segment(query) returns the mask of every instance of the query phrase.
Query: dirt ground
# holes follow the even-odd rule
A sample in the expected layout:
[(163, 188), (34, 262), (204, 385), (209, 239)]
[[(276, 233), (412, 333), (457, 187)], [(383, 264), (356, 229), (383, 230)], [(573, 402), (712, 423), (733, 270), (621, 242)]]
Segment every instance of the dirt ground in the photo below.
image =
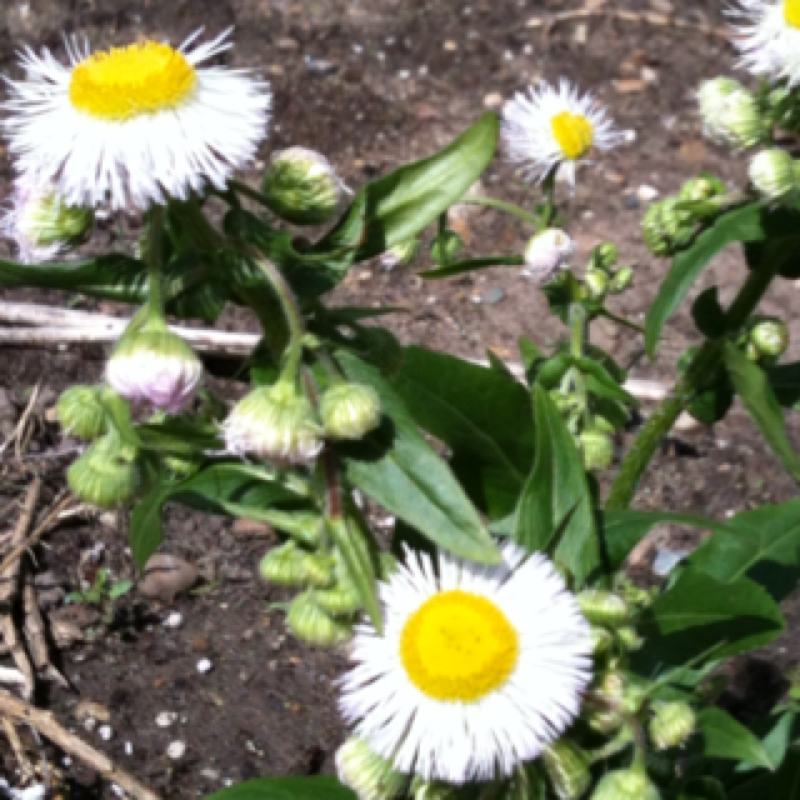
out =
[[(24, 44), (49, 47), (63, 56), (62, 32), (84, 35), (101, 48), (150, 35), (177, 43), (200, 25), (212, 34), (234, 24), (236, 44), (228, 63), (262, 70), (274, 90), (274, 121), (261, 153), (261, 169), (273, 150), (297, 144), (325, 152), (350, 188), (444, 145), (485, 111), (537, 79), (566, 76), (597, 95), (633, 140), (580, 173), (575, 196), (559, 188), (581, 263), (593, 245), (610, 238), (636, 272), (636, 287), (616, 300), (615, 311), (639, 322), (652, 301), (667, 265), (646, 253), (637, 227), (649, 193), (670, 194), (698, 170), (707, 169), (741, 186), (746, 162), (703, 141), (692, 93), (702, 79), (732, 72), (736, 55), (727, 41), (720, 4), (711, 0), (651, 0), (651, 5), (613, 0), (592, 4), (604, 13), (554, 24), (546, 38), (532, 22), (584, 7), (578, 0), (305, 0), (179, 0), (164, 4), (146, 0), (6, 0), (0, 8), (0, 73), (16, 75), (15, 50)], [(281, 612), (268, 607), (281, 598), (257, 579), (254, 567), (271, 542), (263, 530), (173, 509), (168, 516), (166, 550), (197, 564), (203, 578), (202, 591), (159, 605), (133, 591), (119, 600), (109, 623), (80, 606), (67, 606), (85, 639), (61, 650), (60, 665), (71, 686), (68, 690), (45, 684), (38, 699), (69, 727), (167, 798), (201, 797), (230, 782), (263, 775), (328, 772), (343, 731), (335, 710), (332, 682), (344, 663), (343, 656), (306, 647), (286, 633)], [(422, 343), (466, 356), (482, 357), (488, 349), (514, 360), (521, 333), (547, 347), (561, 334), (537, 288), (515, 268), (500, 268), (444, 282), (424, 283), (410, 270), (385, 270), (378, 263), (357, 267), (335, 294), (336, 303), (403, 306), (387, 323), (404, 342)], [(636, 500), (640, 507), (694, 511), (721, 518), (757, 504), (787, 500), (795, 490), (738, 408), (715, 430), (694, 431), (658, 455)], [(84, 346), (49, 351), (0, 349), (0, 431), (5, 439), (24, 408), (32, 385), (43, 382), (37, 409), (43, 413), (68, 384), (101, 378), (104, 349)], [(134, 577), (122, 518), (77, 519), (47, 536), (36, 567), (70, 592), (102, 566), (120, 580)], [(678, 355), (697, 338), (685, 308), (670, 325), (656, 363), (641, 358), (641, 342), (605, 323), (595, 325), (594, 338), (639, 377), (668, 378)], [(529, 234), (515, 219), (487, 211), (469, 216), (463, 231), (473, 254), (517, 252)], [(526, 204), (532, 196), (499, 155), (483, 179), (485, 193)], [(789, 281), (772, 292), (764, 309), (788, 319), (795, 342), (791, 355), (800, 354), (800, 291)], [(8, 450), (0, 463), (0, 505), (11, 520), (26, 485)], [(57, 756), (55, 763), (72, 782), (77, 797), (111, 797), (92, 771)], [(727, 301), (743, 275), (736, 253), (722, 257), (696, 290), (717, 282)], [(63, 488), (65, 459), (35, 462), (45, 478), (42, 508)], [(58, 293), (0, 289), (0, 299), (73, 304), (73, 299)], [(787, 669), (800, 662), (800, 648), (786, 635), (769, 651), (770, 660)], [(642, 9), (675, 15), (686, 27), (622, 19), (613, 12)], [(60, 433), (43, 420), (28, 447), (29, 456), (59, 446)], [(16, 762), (0, 737), (0, 774), (17, 784)], [(219, 326), (229, 330), (253, 330), (252, 319), (229, 310)], [(659, 535), (673, 547), (693, 544), (694, 534), (667, 527)], [(11, 164), (0, 149), (0, 198), (8, 192)], [(184, 742), (185, 754), (176, 760), (166, 754), (171, 743)], [(162, 711), (175, 714), (166, 728), (155, 721)], [(197, 671), (202, 658), (211, 661), (211, 671)], [(97, 309), (98, 303), (82, 301), (78, 308)], [(794, 601), (786, 609), (795, 624)]]

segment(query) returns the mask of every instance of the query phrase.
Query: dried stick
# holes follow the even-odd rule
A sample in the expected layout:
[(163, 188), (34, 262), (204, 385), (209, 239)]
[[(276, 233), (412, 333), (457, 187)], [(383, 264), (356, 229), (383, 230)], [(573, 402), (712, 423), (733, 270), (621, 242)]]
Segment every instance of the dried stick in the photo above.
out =
[(5, 734), (11, 746), (20, 768), (26, 778), (30, 779), (35, 777), (35, 771), (26, 754), (16, 729), (13, 722), (7, 718), (3, 718), (2, 723)]
[(26, 583), (23, 589), (23, 604), (25, 620), (23, 630), (37, 673), (47, 679), (56, 683), (65, 689), (69, 688), (69, 683), (60, 672), (52, 663), (50, 659), (45, 627), (37, 601), (34, 586), (30, 583)]
[(48, 738), (68, 754), (83, 761), (98, 772), (107, 780), (115, 783), (136, 800), (161, 800), (160, 797), (113, 763), (106, 755), (96, 750), (60, 725), (50, 712), (35, 708), (28, 703), (0, 690), (0, 716), (5, 716), (18, 723), (26, 723)]

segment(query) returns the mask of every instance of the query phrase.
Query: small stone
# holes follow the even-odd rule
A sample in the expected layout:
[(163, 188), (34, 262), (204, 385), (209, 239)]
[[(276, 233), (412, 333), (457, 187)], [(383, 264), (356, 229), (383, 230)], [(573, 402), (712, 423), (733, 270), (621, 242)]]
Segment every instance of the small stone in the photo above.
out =
[(180, 627), (183, 622), (183, 615), (178, 612), (171, 612), (162, 623), (164, 627), (175, 629)]
[(445, 51), (452, 52), (456, 51), (458, 48), (458, 43), (452, 40), (448, 40), (443, 43), (443, 48)]
[(127, 741), (124, 744), (124, 751), (127, 756), (132, 756), (133, 752), (133, 746), (131, 742)]
[(659, 196), (659, 191), (654, 187), (647, 185), (641, 185), (637, 190), (637, 197), (643, 202), (650, 202)]
[(503, 95), (497, 92), (491, 92), (484, 97), (483, 103), (486, 108), (495, 109), (502, 107), (504, 100)]
[(110, 741), (113, 735), (113, 729), (108, 725), (102, 725), (98, 730), (98, 734), (102, 740), (106, 741)]
[(216, 770), (208, 768), (201, 770), (200, 776), (211, 782), (215, 782), (219, 781), (220, 777), (220, 773)]
[(171, 603), (176, 595), (191, 588), (197, 580), (198, 576), (197, 569), (187, 561), (175, 555), (163, 553), (156, 553), (149, 558), (145, 566), (143, 577), (137, 585), (138, 592), (146, 598), (166, 603)]
[(161, 728), (167, 728), (174, 724), (178, 720), (178, 715), (176, 712), (162, 711), (155, 718), (156, 725)]
[(495, 304), (503, 300), (505, 296), (505, 293), (503, 289), (496, 287), (488, 290), (483, 297), (483, 301), (488, 304)]
[(213, 664), (208, 658), (204, 658), (197, 662), (196, 668), (198, 673), (205, 674), (209, 672), (213, 669)]
[(173, 760), (180, 760), (185, 755), (187, 747), (185, 741), (177, 740), (172, 742), (168, 745), (166, 753), (169, 758)]
[(88, 733), (94, 731), (97, 725), (97, 721), (94, 717), (88, 716), (84, 719), (83, 725), (85, 729)]

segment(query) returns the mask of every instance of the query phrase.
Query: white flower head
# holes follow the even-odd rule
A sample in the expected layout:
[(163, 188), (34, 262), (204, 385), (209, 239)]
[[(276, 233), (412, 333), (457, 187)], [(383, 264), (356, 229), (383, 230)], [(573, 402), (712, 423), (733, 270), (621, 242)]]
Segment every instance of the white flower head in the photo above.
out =
[(519, 92), (505, 104), (502, 114), (502, 135), (508, 158), (513, 163), (521, 165), (523, 173), (529, 179), (543, 180), (552, 169), (562, 165), (569, 181), (574, 187), (576, 164), (585, 162), (593, 149), (602, 151), (610, 149), (623, 141), (625, 137), (623, 133), (615, 129), (604, 108), (597, 104), (590, 94), (581, 95), (568, 81), (562, 79), (556, 88), (542, 82), (538, 87), (530, 86), (526, 92)]
[(376, 754), (391, 760), (398, 771), (457, 784), (509, 775), (519, 763), (539, 756), (546, 745), (559, 737), (580, 711), (582, 693), (590, 681), (592, 641), (588, 623), (551, 562), (541, 554), (528, 555), (516, 545), (508, 544), (502, 549), (503, 563), (495, 566), (478, 565), (441, 552), (437, 558), (408, 551), (406, 560), (380, 588), (384, 619), (384, 634), (380, 636), (369, 623), (357, 627), (351, 657), (356, 663), (342, 680), (341, 711)]
[(266, 132), (271, 96), (267, 85), (246, 71), (200, 65), (230, 48), (229, 30), (210, 42), (196, 44), (200, 29), (176, 49), (151, 40), (92, 54), (87, 41), (67, 40), (69, 65), (62, 64), (45, 48), (39, 55), (28, 47), (20, 53), (20, 62), (26, 73), (24, 80), (7, 80), (10, 98), (2, 107), (8, 114), (3, 123), (18, 175), (38, 186), (51, 180), (69, 205), (94, 207), (107, 203), (114, 209), (145, 209), (170, 197), (186, 198), (191, 191), (202, 192), (207, 182), (222, 190), (234, 171), (248, 165)]
[(16, 246), (18, 259), (25, 264), (37, 264), (52, 260), (85, 238), (94, 223), (92, 209), (68, 206), (51, 184), (41, 188), (23, 181), (16, 184), (8, 206), (0, 219), (0, 235), (13, 241)]
[(524, 251), (524, 261), (534, 279), (540, 284), (545, 283), (551, 279), (562, 269), (566, 268), (568, 259), (574, 254), (574, 245), (570, 237), (562, 230), (554, 228), (549, 228), (531, 237)]
[(732, 18), (742, 21), (733, 25), (736, 35), (733, 40), (741, 55), (739, 65), (754, 74), (774, 79), (786, 79), (792, 88), (800, 83), (800, 0), (736, 0), (736, 5), (727, 10)]

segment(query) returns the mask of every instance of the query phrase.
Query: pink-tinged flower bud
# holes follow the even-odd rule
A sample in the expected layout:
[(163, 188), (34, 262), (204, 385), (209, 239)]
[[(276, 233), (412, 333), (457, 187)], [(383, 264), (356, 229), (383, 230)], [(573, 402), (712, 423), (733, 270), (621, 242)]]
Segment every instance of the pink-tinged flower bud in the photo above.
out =
[(313, 461), (323, 447), (323, 430), (316, 420), (314, 411), (308, 398), (297, 389), (291, 381), (281, 381), (270, 387), (260, 387), (249, 393), (234, 407), (224, 424), (224, 435), (228, 450), (239, 455), (249, 454), (281, 464), (301, 464)]
[(565, 232), (559, 229), (551, 228), (538, 233), (529, 240), (524, 253), (525, 263), (538, 283), (545, 283), (554, 277), (561, 269), (565, 268), (567, 261), (574, 251), (573, 242)]
[(177, 413), (185, 409), (191, 401), (203, 373), (202, 362), (186, 342), (167, 328), (165, 324), (148, 322), (141, 330), (127, 332), (118, 344), (106, 367), (106, 379), (116, 393), (134, 403), (143, 402), (168, 413)]

